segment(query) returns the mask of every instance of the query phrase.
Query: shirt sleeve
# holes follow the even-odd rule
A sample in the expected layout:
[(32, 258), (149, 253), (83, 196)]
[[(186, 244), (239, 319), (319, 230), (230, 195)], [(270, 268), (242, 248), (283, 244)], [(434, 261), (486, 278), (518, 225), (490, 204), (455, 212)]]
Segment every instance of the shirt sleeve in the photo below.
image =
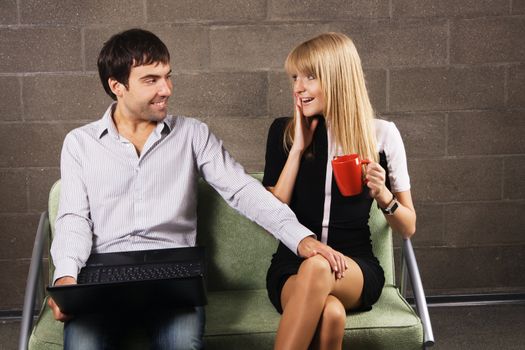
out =
[(223, 146), (222, 142), (211, 133), (206, 124), (202, 123), (198, 125), (194, 141), (194, 149), (197, 166), (200, 173), (203, 177), (224, 199), (229, 205), (251, 220), (261, 226), (284, 244), (293, 252), (297, 253), (298, 244), (303, 238), (313, 235), (311, 231), (299, 223), (295, 215), (289, 207), (278, 200), (255, 179), (246, 173), (241, 165), (235, 161)]
[(265, 187), (271, 187), (276, 184), (286, 163), (287, 157), (283, 144), (284, 129), (290, 118), (279, 118), (274, 120), (269, 129), (266, 147), (265, 164), (264, 174), (262, 182)]
[(87, 192), (82, 176), (82, 165), (79, 153), (80, 148), (79, 143), (71, 132), (65, 139), (61, 155), (61, 185), (59, 207), (55, 227), (55, 233), (51, 247), (51, 253), (55, 267), (53, 283), (60, 277), (69, 276), (76, 278), (80, 270), (85, 264), (91, 252), (93, 231), (93, 224), (90, 218), (90, 211)]
[(402, 138), (399, 131), (393, 122), (389, 122), (385, 140), (384, 148), (388, 166), (388, 170), (391, 189), (393, 193), (407, 191), (411, 188), (409, 175), (408, 172), (407, 159), (405, 149)]

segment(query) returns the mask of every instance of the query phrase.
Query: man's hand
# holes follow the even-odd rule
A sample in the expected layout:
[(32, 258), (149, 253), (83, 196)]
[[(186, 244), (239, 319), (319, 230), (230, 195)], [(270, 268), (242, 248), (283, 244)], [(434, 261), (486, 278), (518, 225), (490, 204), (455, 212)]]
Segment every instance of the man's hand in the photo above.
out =
[[(53, 313), (54, 318), (59, 321), (64, 322), (72, 318), (71, 317), (70, 315), (63, 314), (60, 310), (58, 306), (50, 296), (48, 299), (48, 305), (51, 309)], [(55, 285), (54, 283), (55, 286), (64, 285), (76, 284), (76, 279), (72, 277), (68, 276), (66, 276), (56, 280)]]
[(327, 245), (321, 242), (310, 236), (308, 236), (301, 240), (297, 248), (299, 256), (304, 258), (308, 258), (318, 254), (322, 255), (329, 263), (335, 273), (337, 279), (344, 278), (344, 273), (348, 267), (345, 258), (343, 254), (333, 249)]

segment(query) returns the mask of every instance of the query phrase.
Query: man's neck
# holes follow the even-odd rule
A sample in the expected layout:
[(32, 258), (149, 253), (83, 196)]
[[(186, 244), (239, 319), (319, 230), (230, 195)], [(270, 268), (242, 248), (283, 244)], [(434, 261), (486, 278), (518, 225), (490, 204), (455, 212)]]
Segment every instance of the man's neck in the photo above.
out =
[(157, 126), (157, 122), (137, 118), (127, 114), (119, 108), (118, 103), (112, 115), (112, 118), (118, 133), (127, 139), (134, 145), (138, 155), (140, 155), (145, 144), (149, 136)]

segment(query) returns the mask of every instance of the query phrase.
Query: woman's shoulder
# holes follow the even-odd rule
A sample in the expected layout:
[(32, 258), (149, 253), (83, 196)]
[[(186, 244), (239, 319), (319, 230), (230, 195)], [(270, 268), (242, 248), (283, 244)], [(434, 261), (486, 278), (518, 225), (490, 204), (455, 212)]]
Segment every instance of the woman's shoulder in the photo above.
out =
[(286, 127), (289, 122), (292, 118), (288, 117), (281, 117), (274, 119), (269, 129), (269, 133), (272, 134), (276, 133), (277, 134), (283, 134)]
[(375, 128), (376, 138), (378, 146), (380, 152), (385, 150), (385, 148), (395, 147), (398, 143), (402, 142), (400, 134), (394, 122), (376, 118), (374, 121), (375, 123)]
[(279, 127), (283, 128), (284, 127), (289, 123), (292, 118), (290, 117), (279, 117), (275, 119), (274, 119), (271, 125), (271, 127)]

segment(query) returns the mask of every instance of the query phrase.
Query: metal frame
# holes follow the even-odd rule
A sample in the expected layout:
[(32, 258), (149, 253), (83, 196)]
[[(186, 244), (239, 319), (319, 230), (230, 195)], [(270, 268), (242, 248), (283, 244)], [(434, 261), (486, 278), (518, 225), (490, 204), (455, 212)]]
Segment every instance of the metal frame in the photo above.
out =
[(428, 307), (421, 279), (412, 244), (410, 239), (403, 239), (402, 255), (401, 284), (400, 288), (402, 296), (406, 298), (407, 293), (407, 275), (409, 276), (414, 296), (416, 306), (416, 310), (422, 322), (423, 327), (424, 339), (423, 348), (434, 346), (434, 336), (428, 310)]
[(28, 347), (28, 343), (34, 320), (35, 304), (37, 300), (41, 303), (44, 299), (42, 260), (46, 240), (50, 233), (50, 226), (48, 212), (44, 211), (41, 215), (34, 243), (29, 271), (26, 286), (22, 315), (21, 326), (19, 338), (19, 350), (26, 350)]

